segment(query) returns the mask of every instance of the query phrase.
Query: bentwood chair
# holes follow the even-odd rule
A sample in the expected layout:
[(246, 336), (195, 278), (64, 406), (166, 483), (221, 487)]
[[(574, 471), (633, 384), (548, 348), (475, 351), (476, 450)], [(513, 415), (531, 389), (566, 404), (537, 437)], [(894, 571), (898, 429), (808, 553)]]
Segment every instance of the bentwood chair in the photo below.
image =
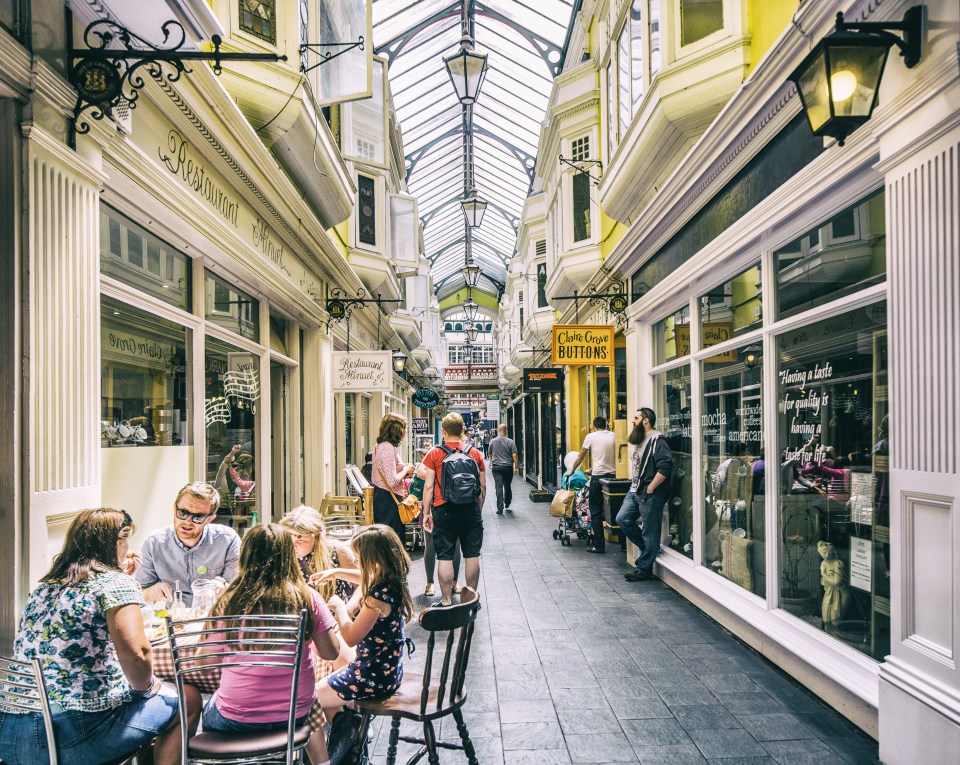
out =
[[(59, 765), (51, 706), (48, 696), (40, 660), (36, 659), (26, 662), (6, 657), (0, 655), (0, 711), (13, 711), (21, 713), (38, 713), (42, 717), (50, 765)], [(124, 765), (132, 761), (132, 753), (105, 765)]]
[[(428, 633), (427, 652), (423, 674), (405, 673), (400, 687), (394, 695), (386, 699), (357, 701), (357, 705), (364, 717), (355, 746), (362, 747), (370, 719), (375, 716), (389, 716), (391, 720), (387, 757), (387, 765), (395, 765), (399, 741), (420, 744), (421, 748), (407, 763), (413, 765), (427, 754), (429, 765), (439, 765), (438, 748), (463, 750), (470, 765), (478, 765), (475, 749), (470, 739), (462, 711), (467, 698), (465, 679), (476, 618), (480, 607), (479, 595), (472, 588), (464, 587), (459, 605), (424, 610), (419, 617), (419, 624)], [(437, 740), (433, 722), (449, 715), (455, 720), (462, 743), (458, 745)], [(424, 738), (400, 736), (401, 719), (422, 723)]]
[[(309, 741), (311, 730), (307, 724), (296, 726), (296, 709), (306, 623), (306, 609), (297, 616), (267, 615), (226, 616), (209, 619), (195, 619), (173, 622), (168, 615), (166, 623), (175, 672), (181, 729), (187, 731), (187, 711), (183, 684), (189, 681), (190, 675), (207, 669), (212, 662), (228, 660), (231, 667), (270, 667), (279, 672), (291, 672), (291, 686), (287, 724), (284, 728), (265, 732), (235, 732), (207, 731), (189, 738), (182, 736), (182, 764), (197, 763), (223, 765), (257, 763), (304, 763), (303, 751)], [(203, 645), (203, 651), (197, 651), (197, 636)]]

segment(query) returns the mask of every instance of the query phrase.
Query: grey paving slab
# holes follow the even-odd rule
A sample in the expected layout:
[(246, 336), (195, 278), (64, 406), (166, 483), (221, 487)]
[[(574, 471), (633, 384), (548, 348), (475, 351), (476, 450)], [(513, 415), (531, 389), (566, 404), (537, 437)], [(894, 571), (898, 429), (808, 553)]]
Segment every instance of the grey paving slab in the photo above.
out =
[[(622, 553), (609, 544), (607, 556), (589, 555), (581, 541), (564, 548), (551, 538), (557, 523), (547, 515), (547, 505), (530, 503), (527, 487), (515, 482), (513, 513), (501, 517), (484, 508), (485, 536), (480, 587), (484, 607), (478, 618), (468, 676), (468, 699), (463, 713), (481, 765), (586, 765), (622, 762), (650, 765), (804, 765), (808, 763), (878, 763), (875, 742), (657, 580), (630, 584), (621, 577), (629, 568)], [(415, 560), (409, 581), (418, 609), (426, 606), (423, 563)], [(374, 728), (373, 764), (384, 763), (389, 726), (379, 722)], [(440, 739), (453, 742), (460, 738), (450, 718), (438, 724)], [(440, 765), (466, 762), (463, 752), (443, 750)], [(416, 750), (415, 745), (401, 744), (398, 761), (403, 762)], [(410, 632), (422, 647), (426, 643), (424, 633), (413, 623)], [(418, 651), (407, 665), (413, 671), (425, 661)], [(416, 732), (420, 726), (403, 723), (402, 730)]]

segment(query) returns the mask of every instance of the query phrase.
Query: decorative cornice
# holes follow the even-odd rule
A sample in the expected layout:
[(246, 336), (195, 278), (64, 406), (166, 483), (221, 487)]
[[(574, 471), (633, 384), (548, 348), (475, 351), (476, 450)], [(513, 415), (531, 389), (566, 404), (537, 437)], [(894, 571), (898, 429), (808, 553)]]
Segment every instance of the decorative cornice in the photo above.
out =
[(0, 91), (7, 90), (15, 92), (19, 98), (26, 100), (32, 85), (31, 60), (30, 53), (14, 38), (5, 30), (0, 27)]

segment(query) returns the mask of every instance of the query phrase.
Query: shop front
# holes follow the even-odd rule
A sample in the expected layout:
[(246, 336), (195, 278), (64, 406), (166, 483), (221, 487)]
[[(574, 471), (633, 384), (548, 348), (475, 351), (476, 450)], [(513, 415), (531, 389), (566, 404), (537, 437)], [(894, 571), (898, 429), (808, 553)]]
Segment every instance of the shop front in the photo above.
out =
[[(563, 473), (562, 458), (566, 451), (564, 369), (545, 365), (537, 368), (524, 368), (522, 375), (522, 387), (525, 405), (532, 414), (531, 418), (532, 426), (524, 428), (524, 434), (527, 444), (524, 461), (528, 479), (542, 489), (555, 490), (559, 488)], [(527, 465), (527, 459), (532, 463), (532, 467)]]

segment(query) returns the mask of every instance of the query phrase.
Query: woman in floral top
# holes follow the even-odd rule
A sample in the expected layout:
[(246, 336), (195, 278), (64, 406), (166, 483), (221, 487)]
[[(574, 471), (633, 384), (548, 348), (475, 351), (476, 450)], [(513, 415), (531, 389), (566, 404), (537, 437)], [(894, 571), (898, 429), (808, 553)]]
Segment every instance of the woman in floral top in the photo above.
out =
[[(129, 539), (134, 529), (129, 515), (123, 511), (103, 508), (82, 511), (69, 527), (63, 549), (28, 600), (21, 619), (15, 645), (15, 657), (25, 662), (40, 658), (52, 711), (59, 761), (71, 765), (94, 765), (130, 754), (159, 735), (154, 760), (159, 765), (180, 761), (180, 735), (176, 689), (152, 676), (152, 650), (145, 634), (140, 609), (144, 602), (139, 584), (123, 570), (133, 568), (127, 557)], [(0, 706), (0, 758), (8, 765), (48, 765), (49, 756), (40, 713), (23, 714)]]

